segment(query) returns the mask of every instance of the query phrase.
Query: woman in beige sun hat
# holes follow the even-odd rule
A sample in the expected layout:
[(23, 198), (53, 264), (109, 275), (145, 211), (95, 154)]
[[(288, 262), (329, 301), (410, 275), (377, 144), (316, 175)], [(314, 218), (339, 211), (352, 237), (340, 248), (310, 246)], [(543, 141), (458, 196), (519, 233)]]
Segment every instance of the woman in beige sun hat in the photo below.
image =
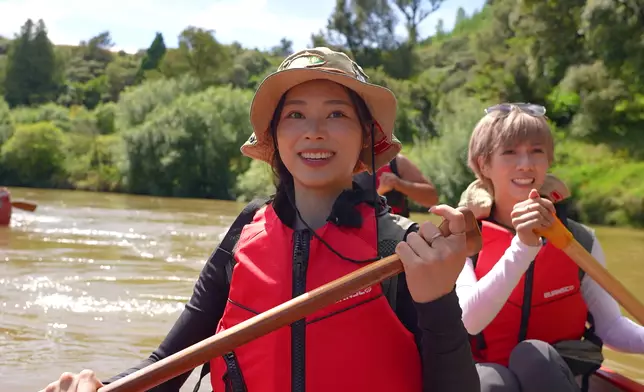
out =
[[(431, 222), (419, 225), (388, 212), (386, 203), (352, 182), (353, 174), (366, 170), (372, 172), (395, 157), (402, 147), (392, 132), (396, 115), (396, 99), (390, 90), (367, 82), (366, 73), (345, 54), (322, 47), (298, 52), (286, 58), (277, 71), (266, 78), (256, 92), (249, 114), (254, 132), (241, 149), (244, 155), (270, 163), (277, 176), (277, 193), (268, 200), (253, 201), (240, 214), (204, 268), (187, 307), (161, 346), (143, 363), (105, 382), (110, 382), (212, 335), (226, 330), (254, 316), (394, 252), (400, 256), (406, 273), (359, 291), (318, 312), (242, 346), (223, 357), (214, 358), (208, 363), (213, 391), (311, 392), (334, 391), (411, 392), (432, 391), (479, 392), (479, 383), (453, 285), (466, 259), (464, 215), (449, 206), (436, 206), (431, 211), (448, 219), (452, 234), (445, 239)], [(178, 391), (186, 379), (187, 374), (164, 383), (159, 391)]]

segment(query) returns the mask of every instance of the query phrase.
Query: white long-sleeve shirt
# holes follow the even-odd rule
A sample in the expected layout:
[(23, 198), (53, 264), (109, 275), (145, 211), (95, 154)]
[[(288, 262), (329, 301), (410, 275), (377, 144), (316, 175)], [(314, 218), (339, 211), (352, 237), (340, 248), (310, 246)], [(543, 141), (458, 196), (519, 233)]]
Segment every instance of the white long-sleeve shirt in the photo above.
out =
[[(515, 234), (510, 246), (491, 270), (477, 282), (472, 260), (468, 258), (465, 265), (456, 282), (456, 290), (463, 313), (462, 319), (468, 332), (473, 335), (480, 333), (496, 316), (506, 302), (521, 278), (537, 255), (542, 246), (529, 246), (521, 242)], [(594, 320), (595, 332), (605, 345), (617, 351), (632, 353), (644, 353), (644, 328), (621, 314), (618, 304), (610, 295), (589, 276), (585, 274), (581, 283), (581, 293)], [(600, 264), (606, 265), (604, 253), (593, 232), (594, 241), (591, 253)]]

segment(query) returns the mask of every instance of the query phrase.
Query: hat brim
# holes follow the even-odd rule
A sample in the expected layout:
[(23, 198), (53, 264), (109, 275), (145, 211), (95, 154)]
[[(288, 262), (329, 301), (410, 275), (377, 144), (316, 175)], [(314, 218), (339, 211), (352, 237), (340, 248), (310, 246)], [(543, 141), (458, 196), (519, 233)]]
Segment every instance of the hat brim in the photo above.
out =
[[(394, 126), (397, 110), (397, 101), (394, 94), (386, 88), (366, 82), (362, 82), (350, 76), (317, 68), (295, 68), (281, 71), (269, 75), (258, 88), (251, 105), (250, 114), (250, 119), (254, 132), (253, 136), (241, 147), (242, 154), (251, 158), (261, 160), (272, 164), (274, 146), (269, 133), (270, 123), (277, 105), (284, 94), (293, 87), (306, 82), (319, 79), (333, 81), (354, 91), (364, 100), (374, 119), (380, 126), (375, 129), (383, 135), (376, 135), (374, 143), (378, 145), (375, 156), (375, 165), (376, 170), (388, 163), (401, 151), (402, 145), (393, 135)], [(368, 154), (362, 154), (360, 159), (363, 165), (358, 171), (367, 170), (371, 173), (371, 155), (370, 150)]]

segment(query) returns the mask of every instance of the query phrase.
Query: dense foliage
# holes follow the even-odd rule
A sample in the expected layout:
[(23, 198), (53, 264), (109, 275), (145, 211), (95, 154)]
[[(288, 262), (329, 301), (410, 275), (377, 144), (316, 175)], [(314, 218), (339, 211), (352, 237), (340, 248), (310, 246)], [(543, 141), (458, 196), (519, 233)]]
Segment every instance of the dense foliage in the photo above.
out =
[[(440, 21), (433, 37), (420, 37), (417, 25), (440, 6), (443, 0), (413, 0), (379, 1), (337, 0), (335, 11), (329, 16), (327, 28), (311, 37), (312, 44), (340, 48), (358, 61), (373, 81), (394, 89), (400, 102), (396, 134), (404, 141), (406, 152), (437, 185), (443, 202), (454, 203), (473, 176), (464, 164), (469, 133), (487, 105), (501, 101), (526, 101), (545, 104), (558, 140), (555, 171), (573, 187), (576, 211), (584, 220), (595, 223), (644, 225), (644, 9), (637, 1), (567, 0), (489, 0), (482, 10), (470, 16), (460, 9), (454, 30), (445, 32)], [(0, 99), (0, 183), (5, 185), (70, 188), (158, 195), (243, 199), (271, 191), (270, 171), (265, 165), (240, 156), (239, 147), (249, 134), (248, 109), (253, 90), (293, 49), (286, 38), (268, 52), (219, 43), (214, 32), (190, 26), (178, 36), (178, 48), (167, 48), (161, 33), (153, 37), (150, 47), (135, 54), (112, 51), (110, 32), (104, 32), (76, 46), (55, 46), (48, 40), (45, 22), (28, 20), (14, 38), (0, 38)], [(401, 23), (406, 27), (406, 37), (395, 37), (394, 28)]]

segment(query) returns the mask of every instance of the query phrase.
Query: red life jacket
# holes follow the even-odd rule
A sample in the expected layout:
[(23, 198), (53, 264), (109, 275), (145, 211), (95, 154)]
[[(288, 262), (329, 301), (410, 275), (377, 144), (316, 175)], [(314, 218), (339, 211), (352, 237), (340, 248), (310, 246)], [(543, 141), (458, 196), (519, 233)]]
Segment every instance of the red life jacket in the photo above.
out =
[[(232, 353), (210, 361), (211, 382), (214, 392), (234, 390), (273, 392), (292, 391), (292, 383), (304, 383), (307, 392), (348, 391), (363, 390), (373, 392), (387, 391), (419, 392), (423, 389), (420, 358), (413, 334), (401, 323), (384, 295), (380, 285), (373, 285), (307, 317), (305, 324), (300, 325), (303, 339), (292, 348), (295, 324), (277, 330), (241, 346)], [(255, 214), (253, 222), (244, 226), (234, 251), (235, 265), (233, 269), (228, 302), (217, 328), (218, 333), (291, 299), (297, 286), (309, 291), (364, 266), (341, 259), (315, 238), (293, 230), (281, 222), (272, 206), (268, 204)], [(353, 259), (367, 259), (377, 256), (377, 236), (373, 208), (364, 203), (357, 206), (363, 218), (362, 228), (339, 227), (329, 222), (315, 232), (340, 254)], [(292, 363), (303, 367), (304, 379), (292, 378)], [(304, 357), (292, 359), (292, 353)], [(295, 278), (304, 276), (306, 281)]]
[[(507, 366), (512, 349), (522, 340), (535, 339), (553, 344), (565, 340), (579, 340), (584, 335), (588, 313), (587, 306), (581, 294), (579, 268), (564, 252), (547, 242), (540, 251), (531, 266), (523, 276), (500, 311), (491, 323), (480, 334), (472, 338), (471, 343), (475, 360), (479, 362), (492, 362)], [(505, 228), (494, 223), (482, 221), (483, 245), (475, 265), (475, 274), (479, 280), (490, 271), (509, 247), (514, 234)]]
[(11, 200), (9, 191), (5, 188), (0, 188), (0, 226), (7, 226), (11, 223), (12, 209)]
[[(387, 198), (387, 203), (391, 208), (393, 213), (406, 217), (409, 217), (409, 209), (406, 197), (406, 195), (396, 190), (393, 190), (383, 195)], [(395, 158), (388, 164), (383, 166), (376, 171), (376, 189), (378, 189), (380, 182), (380, 177), (383, 173), (388, 172), (400, 177), (397, 167), (397, 162)]]

